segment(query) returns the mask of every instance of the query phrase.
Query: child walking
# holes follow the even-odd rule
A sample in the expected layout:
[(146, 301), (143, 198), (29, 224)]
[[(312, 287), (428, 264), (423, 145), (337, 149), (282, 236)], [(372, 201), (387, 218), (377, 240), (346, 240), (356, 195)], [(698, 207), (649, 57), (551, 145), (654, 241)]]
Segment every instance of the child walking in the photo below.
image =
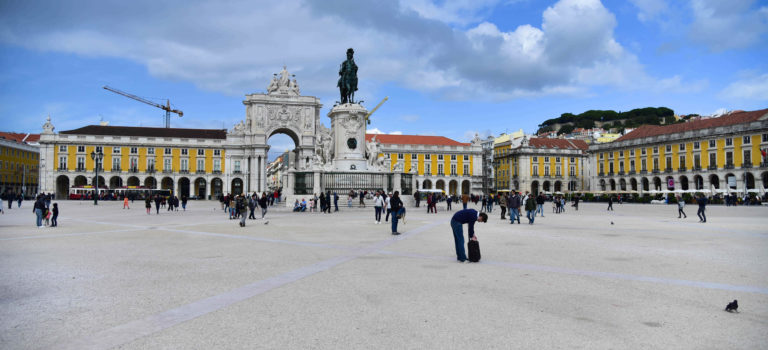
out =
[(130, 209), (129, 204), (129, 199), (126, 195), (124, 198), (123, 205), (124, 203), (123, 208), (124, 209)]
[(51, 224), (50, 222), (51, 227), (57, 227), (57, 218), (59, 214), (58, 204), (56, 203), (53, 204), (52, 212), (53, 214), (51, 220)]

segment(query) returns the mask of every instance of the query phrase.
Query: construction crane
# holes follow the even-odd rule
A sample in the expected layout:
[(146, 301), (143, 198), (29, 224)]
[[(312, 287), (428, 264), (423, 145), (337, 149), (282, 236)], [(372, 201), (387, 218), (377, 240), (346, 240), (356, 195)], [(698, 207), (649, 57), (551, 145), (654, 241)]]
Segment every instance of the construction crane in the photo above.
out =
[(166, 105), (162, 105), (128, 93), (112, 88), (108, 86), (103, 86), (104, 89), (124, 96), (144, 103), (161, 109), (165, 111), (165, 128), (170, 128), (170, 113), (177, 113), (179, 117), (183, 117), (183, 113), (181, 110), (171, 109), (169, 100), (166, 100)]
[(387, 96), (372, 110), (365, 116), (365, 121), (366, 119), (367, 124), (370, 124), (370, 120), (369, 118), (382, 104), (388, 100), (388, 96)]

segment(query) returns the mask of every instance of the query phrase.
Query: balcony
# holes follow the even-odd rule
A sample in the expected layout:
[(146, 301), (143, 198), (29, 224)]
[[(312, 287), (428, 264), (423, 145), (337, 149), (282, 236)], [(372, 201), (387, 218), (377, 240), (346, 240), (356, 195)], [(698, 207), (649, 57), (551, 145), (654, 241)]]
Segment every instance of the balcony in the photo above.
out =
[(636, 173), (636, 171), (634, 170), (630, 170), (628, 173), (628, 175), (635, 175)]
[(178, 172), (181, 174), (189, 174), (189, 170), (187, 169), (183, 169)]
[(77, 167), (76, 170), (77, 171), (83, 172), (85, 171), (85, 167)]
[(664, 172), (667, 173), (672, 173), (673, 171), (674, 170), (670, 167), (666, 167), (668, 168), (665, 168)]
[(655, 167), (652, 171), (653, 174), (658, 174), (660, 173), (660, 169), (656, 168)]
[(217, 174), (218, 175), (222, 174), (222, 171), (220, 170), (213, 170), (213, 174)]
[(625, 172), (624, 171), (620, 171), (619, 170), (618, 175), (621, 176), (625, 175)]
[(706, 168), (709, 170), (717, 170), (717, 165), (710, 165)]
[(241, 170), (235, 170), (234, 169), (233, 174), (241, 174)]
[(683, 172), (687, 171), (687, 168), (684, 166), (680, 166), (678, 169), (679, 172)]
[(172, 169), (164, 169), (162, 172), (166, 174), (170, 174), (174, 172), (173, 171)]
[(751, 162), (746, 162), (742, 164), (742, 168), (752, 168), (753, 166)]
[(647, 170), (646, 169), (642, 169), (640, 172), (640, 174), (644, 175), (647, 174)]
[(614, 176), (614, 172), (613, 171), (609, 171), (608, 174), (608, 176)]
[(766, 162), (762, 162), (760, 165), (760, 168), (768, 168), (768, 161), (764, 161)]
[(531, 177), (536, 178), (540, 177), (539, 176), (538, 174), (532, 174)]
[(598, 176), (605, 176), (605, 173), (603, 172), (599, 172)]
[(699, 166), (695, 166), (691, 169), (694, 171), (701, 171), (702, 169), (700, 165)]
[(131, 168), (130, 167), (129, 172), (134, 173), (138, 173), (138, 168)]
[(734, 164), (730, 163), (728, 163), (725, 165), (725, 169), (734, 169)]
[(205, 174), (205, 170), (196, 170), (196, 174)]

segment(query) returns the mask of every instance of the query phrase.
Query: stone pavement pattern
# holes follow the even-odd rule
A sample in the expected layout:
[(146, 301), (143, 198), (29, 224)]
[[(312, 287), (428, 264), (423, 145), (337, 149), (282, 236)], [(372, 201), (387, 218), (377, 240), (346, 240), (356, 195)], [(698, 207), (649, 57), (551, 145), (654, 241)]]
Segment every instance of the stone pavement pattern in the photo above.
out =
[[(373, 225), (373, 209), (341, 208), (340, 214), (292, 213), (284, 208), (270, 208), (268, 225), (249, 219), (246, 229), (226, 217), (216, 202), (190, 201), (187, 211), (146, 215), (141, 201), (126, 211), (119, 202), (102, 202), (95, 208), (91, 202), (59, 201), (62, 214), (57, 228), (35, 229), (31, 201), (0, 216), (0, 349), (63, 349), (364, 348), (497, 349), (520, 348), (677, 348), (748, 349), (768, 348), (768, 207), (709, 207), (707, 224), (698, 224), (694, 206), (687, 206), (688, 220), (677, 219), (676, 206), (615, 204), (616, 212), (606, 213), (604, 204), (582, 204), (580, 210), (537, 217), (535, 225), (513, 225), (501, 220), (496, 207), (488, 224), (476, 224), (483, 257), (480, 264), (456, 263), (448, 214), (442, 205), (438, 214), (426, 214), (426, 208), (410, 208), (400, 236), (390, 236), (389, 225)], [(729, 314), (722, 310), (732, 299), (738, 299), (741, 313)]]

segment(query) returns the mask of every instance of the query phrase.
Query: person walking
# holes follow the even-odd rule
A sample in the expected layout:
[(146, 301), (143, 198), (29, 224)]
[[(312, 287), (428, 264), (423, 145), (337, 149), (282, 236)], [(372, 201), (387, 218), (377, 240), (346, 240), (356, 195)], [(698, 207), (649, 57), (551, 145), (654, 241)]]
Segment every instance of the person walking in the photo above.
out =
[(339, 197), (337, 193), (337, 192), (334, 191), (333, 195), (334, 207), (334, 212), (338, 212), (338, 203)]
[(130, 209), (129, 203), (129, 199), (128, 196), (124, 196), (123, 205), (123, 209)]
[(539, 213), (541, 217), (544, 217), (543, 210), (543, 206), (545, 202), (545, 199), (542, 193), (539, 193), (539, 194), (536, 198), (537, 209), (535, 213), (533, 214)]
[(499, 195), (499, 203), (501, 214), (501, 220), (505, 220), (506, 219), (507, 201), (507, 196), (506, 194), (503, 194)]
[(432, 208), (433, 194), (429, 194), (427, 197), (427, 205), (428, 209), (427, 213), (431, 213), (432, 212)]
[(185, 195), (183, 195), (181, 199), (181, 204), (183, 211), (186, 211), (186, 206), (188, 199), (189, 198)]
[(469, 195), (465, 193), (466, 194), (463, 194), (461, 198), (462, 204), (463, 209), (467, 209), (467, 204), (469, 201)]
[(390, 199), (391, 210), (392, 214), (392, 235), (398, 235), (401, 234), (397, 231), (398, 221), (401, 215), (404, 215), (405, 210), (402, 202), (399, 196), (399, 191), (395, 191), (393, 195)]
[(154, 200), (155, 201), (156, 215), (159, 215), (159, 211), (161, 204), (161, 196), (159, 195), (155, 195)]
[(240, 220), (240, 227), (245, 227), (246, 225), (246, 217), (247, 219), (245, 212), (247, 207), (245, 194), (243, 193), (237, 197), (237, 207)]
[(23, 200), (24, 198), (24, 196), (22, 192), (19, 192), (19, 193), (16, 198), (17, 198), (17, 208), (20, 208)]
[(38, 196), (33, 206), (33, 213), (35, 213), (36, 217), (36, 222), (37, 228), (41, 228), (42, 226), (43, 215), (43, 211), (45, 207), (44, 201), (41, 196)]
[(385, 223), (387, 221), (388, 223), (391, 212), (391, 194), (390, 196), (382, 195), (385, 196), (384, 201), (386, 209)]
[(446, 199), (447, 209), (445, 210), (450, 211), (452, 210), (453, 195), (451, 195), (449, 194)]
[(260, 198), (258, 203), (261, 208), (262, 213), (261, 215), (261, 219), (264, 220), (264, 218), (267, 212), (268, 200), (266, 192), (263, 192), (262, 197)]
[(517, 223), (520, 224), (520, 214), (521, 198), (519, 194), (515, 192), (508, 201), (508, 205), (510, 217), (510, 224), (514, 224), (514, 221), (517, 220)]
[(375, 224), (380, 224), (381, 215), (383, 204), (384, 206), (384, 201), (379, 192), (376, 192), (374, 199), (375, 217)]
[(365, 193), (362, 189), (359, 193), (359, 207), (361, 208), (365, 208), (365, 203), (364, 201), (365, 197)]
[(613, 197), (614, 196), (610, 195), (608, 197), (608, 206), (607, 211), (613, 211), (613, 206), (612, 208), (613, 202)]
[(700, 222), (705, 223), (706, 223), (706, 219), (705, 210), (707, 203), (708, 205), (708, 200), (705, 196), (701, 195), (700, 194), (696, 200), (699, 206), (697, 214), (700, 219)]
[(146, 212), (149, 216), (150, 215), (151, 205), (151, 195), (148, 195), (145, 199), (145, 204)]
[(687, 218), (687, 216), (683, 210), (685, 205), (685, 201), (679, 196), (677, 196), (678, 212), (678, 218), (681, 218), (681, 216), (685, 218)]
[(51, 223), (51, 227), (58, 227), (57, 220), (59, 213), (58, 203), (53, 203)]
[(254, 220), (256, 219), (255, 214), (255, 209), (257, 205), (257, 201), (255, 197), (255, 193), (248, 198), (248, 204), (249, 214), (248, 219)]
[(578, 195), (574, 196), (574, 204), (571, 206), (575, 208), (575, 211), (578, 211), (578, 207), (580, 198), (580, 195), (576, 194)]
[(536, 199), (532, 196), (527, 196), (526, 195), (527, 199), (525, 203), (525, 209), (527, 213), (527, 217), (529, 221), (529, 224), (533, 224), (535, 219), (535, 215), (537, 207)]
[(415, 207), (419, 208), (421, 199), (420, 197), (420, 193), (417, 189), (414, 194), (415, 203)]
[(450, 222), (453, 233), (457, 260), (462, 263), (467, 260), (464, 247), (463, 225), (467, 223), (468, 229), (468, 239), (471, 240), (477, 241), (477, 236), (475, 235), (474, 226), (475, 222), (487, 222), (487, 214), (482, 212), (478, 213), (475, 209), (462, 209), (454, 214)]

